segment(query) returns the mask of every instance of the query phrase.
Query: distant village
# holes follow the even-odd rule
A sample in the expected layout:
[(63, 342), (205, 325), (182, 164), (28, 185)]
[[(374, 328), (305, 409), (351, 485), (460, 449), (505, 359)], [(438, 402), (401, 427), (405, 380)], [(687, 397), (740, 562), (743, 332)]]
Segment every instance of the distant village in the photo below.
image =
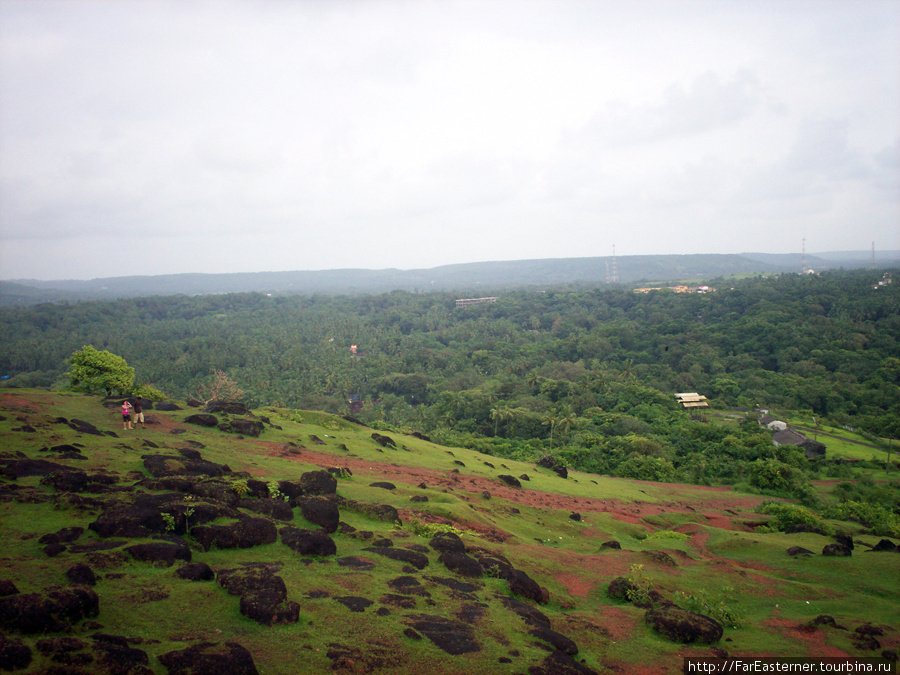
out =
[[(789, 427), (787, 423), (769, 415), (769, 410), (760, 409), (756, 411), (760, 416), (758, 420), (760, 425), (773, 432), (773, 443), (777, 446), (788, 445), (795, 446), (803, 450), (807, 459), (824, 459), (826, 452), (826, 445), (814, 439), (810, 439), (801, 432)], [(704, 408), (708, 406), (707, 397), (694, 392), (675, 393), (675, 396), (684, 409)]]
[(649, 293), (655, 291), (666, 290), (681, 294), (692, 294), (696, 293), (701, 294), (711, 293), (716, 291), (716, 289), (712, 287), (704, 285), (697, 286), (679, 285), (674, 286), (662, 287), (651, 287), (635, 288), (634, 293)]

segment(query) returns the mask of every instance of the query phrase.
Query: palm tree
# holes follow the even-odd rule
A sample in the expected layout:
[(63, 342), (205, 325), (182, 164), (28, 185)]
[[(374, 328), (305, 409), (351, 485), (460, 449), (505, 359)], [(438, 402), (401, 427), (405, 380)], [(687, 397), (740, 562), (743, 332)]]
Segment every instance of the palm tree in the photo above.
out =
[(550, 452), (552, 452), (553, 442), (553, 431), (558, 419), (556, 416), (556, 412), (555, 411), (548, 414), (543, 423), (550, 426)]
[(494, 435), (496, 437), (498, 433), (498, 425), (501, 421), (505, 422), (510, 420), (513, 416), (513, 412), (504, 404), (503, 404), (491, 409), (490, 413), (491, 419), (495, 422)]
[(568, 406), (563, 406), (558, 413), (558, 422), (557, 427), (563, 430), (563, 433), (568, 432), (575, 423), (577, 419), (577, 417)]

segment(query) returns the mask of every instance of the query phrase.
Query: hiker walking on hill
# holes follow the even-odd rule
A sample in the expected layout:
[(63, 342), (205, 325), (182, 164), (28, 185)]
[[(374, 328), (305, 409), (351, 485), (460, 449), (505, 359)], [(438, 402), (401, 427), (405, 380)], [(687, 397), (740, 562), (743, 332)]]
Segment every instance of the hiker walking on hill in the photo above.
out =
[(135, 424), (140, 423), (141, 427), (145, 429), (145, 421), (140, 398), (135, 398), (132, 406), (133, 410), (133, 420)]
[(130, 402), (126, 399), (122, 404), (123, 430), (133, 429), (132, 425), (131, 414), (132, 406)]

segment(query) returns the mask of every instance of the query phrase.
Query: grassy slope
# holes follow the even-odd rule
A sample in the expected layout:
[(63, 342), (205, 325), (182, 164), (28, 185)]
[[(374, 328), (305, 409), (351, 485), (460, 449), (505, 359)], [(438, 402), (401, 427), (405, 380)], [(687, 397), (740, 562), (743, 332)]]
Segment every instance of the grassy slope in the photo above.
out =
[[(123, 432), (116, 410), (106, 410), (95, 397), (17, 390), (0, 395), (0, 448), (86, 470), (116, 472), (122, 485), (133, 485), (135, 473), (145, 474), (141, 454), (173, 452), (193, 441), (203, 444), (202, 457), (265, 480), (296, 480), (303, 472), (327, 466), (351, 466), (353, 477), (339, 479), (338, 495), (362, 502), (388, 503), (401, 510), (405, 525), (399, 528), (344, 509), (340, 519), (356, 528), (391, 538), (397, 546), (428, 543), (416, 533), (415, 522), (440, 519), (466, 531), (465, 544), (501, 553), (549, 591), (550, 603), (540, 606), (556, 630), (574, 639), (586, 664), (593, 668), (620, 667), (631, 673), (638, 664), (652, 672), (675, 672), (683, 655), (710, 655), (710, 647), (686, 647), (666, 641), (643, 625), (643, 610), (608, 599), (605, 590), (612, 578), (627, 574), (632, 564), (643, 564), (648, 579), (667, 596), (732, 586), (745, 615), (744, 628), (728, 630), (719, 646), (734, 655), (822, 656), (840, 653), (872, 656), (853, 647), (847, 631), (800, 632), (795, 627), (820, 614), (829, 614), (851, 630), (866, 621), (891, 626), (881, 645), (895, 649), (898, 643), (896, 597), (897, 554), (856, 551), (852, 558), (790, 558), (784, 550), (796, 544), (817, 552), (830, 540), (817, 534), (758, 534), (747, 527), (759, 498), (706, 488), (653, 484), (575, 473), (566, 480), (533, 465), (502, 460), (394, 434), (399, 449), (379, 449), (366, 429), (325, 414), (262, 409), (281, 430), (269, 426), (259, 439), (246, 439), (181, 423), (189, 411), (148, 413), (149, 429)], [(469, 673), (522, 672), (544, 659), (522, 620), (497, 602), (510, 591), (502, 579), (481, 578), (476, 596), (486, 611), (475, 628), (482, 652), (450, 657), (427, 640), (415, 641), (403, 635), (405, 616), (418, 612), (454, 616), (469, 600), (426, 577), (454, 577), (431, 552), (429, 566), (418, 576), (432, 597), (417, 599), (415, 611), (389, 607), (390, 615), (375, 615), (390, 580), (404, 573), (402, 564), (363, 551), (368, 542), (336, 533), (337, 557), (320, 559), (299, 557), (281, 543), (242, 550), (193, 550), (193, 558), (216, 569), (233, 568), (244, 562), (279, 561), (290, 599), (301, 604), (299, 624), (265, 627), (239, 615), (238, 600), (213, 583), (191, 583), (175, 578), (174, 569), (124, 559), (100, 565), (86, 553), (46, 557), (38, 537), (71, 525), (89, 526), (97, 513), (65, 507), (66, 498), (38, 504), (0, 499), (0, 579), (12, 579), (23, 594), (66, 582), (64, 571), (77, 562), (88, 562), (101, 577), (98, 586), (102, 631), (142, 639), (153, 670), (166, 673), (156, 656), (201, 641), (237, 640), (251, 651), (261, 674), (330, 671), (334, 644), (357, 650), (346, 672), (428, 672)], [(375, 602), (364, 613), (354, 613), (330, 598), (309, 599), (307, 592), (363, 596)], [(119, 436), (83, 436), (53, 421), (58, 416), (86, 420)], [(88, 461), (58, 460), (40, 449), (62, 443), (82, 443)], [(372, 571), (352, 571), (335, 560), (354, 555), (376, 563)], [(663, 566), (646, 558), (645, 550), (668, 550), (678, 567)], [(530, 475), (520, 491), (503, 486), (497, 474)], [(688, 539), (646, 537), (659, 529), (688, 533)], [(52, 494), (36, 477), (15, 481)], [(601, 542), (618, 539), (623, 550), (600, 550)], [(369, 486), (378, 479), (394, 482), (394, 491)], [(298, 456), (284, 453), (287, 442), (305, 447)], [(855, 541), (874, 545), (879, 538), (859, 533)], [(36, 652), (32, 673), (47, 665)], [(293, 525), (309, 528), (296, 508)], [(97, 540), (87, 528), (79, 544)], [(158, 444), (159, 451), (142, 445), (143, 438)], [(429, 502), (410, 502), (413, 495), (426, 495)], [(15, 431), (27, 421), (36, 432)], [(321, 437), (326, 445), (313, 445), (310, 435)], [(568, 517), (574, 510), (583, 515), (580, 523)], [(95, 632), (77, 625), (76, 636)], [(516, 652), (509, 665), (497, 660)]]

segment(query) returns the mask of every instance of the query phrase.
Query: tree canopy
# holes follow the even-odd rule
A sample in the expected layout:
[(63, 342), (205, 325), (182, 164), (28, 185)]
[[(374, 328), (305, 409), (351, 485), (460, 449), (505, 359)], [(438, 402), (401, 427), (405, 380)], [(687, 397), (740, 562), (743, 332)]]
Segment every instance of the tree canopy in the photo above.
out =
[(98, 350), (91, 345), (87, 345), (75, 352), (67, 359), (70, 369), (67, 374), (73, 389), (90, 393), (103, 392), (110, 396), (115, 392), (122, 394), (129, 394), (133, 383), (135, 375), (134, 368), (127, 365), (125, 359), (110, 352)]

